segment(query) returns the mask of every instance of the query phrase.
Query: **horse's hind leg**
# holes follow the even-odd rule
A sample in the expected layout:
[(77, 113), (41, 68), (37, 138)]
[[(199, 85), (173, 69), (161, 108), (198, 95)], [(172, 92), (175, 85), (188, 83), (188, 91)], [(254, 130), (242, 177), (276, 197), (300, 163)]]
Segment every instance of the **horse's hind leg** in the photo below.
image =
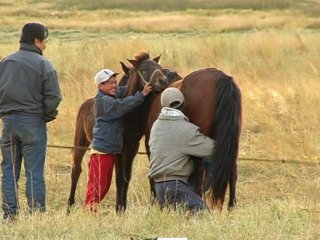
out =
[(237, 173), (237, 165), (235, 165), (235, 167), (231, 173), (231, 175), (229, 181), (229, 197), (228, 210), (232, 210), (232, 209), (236, 204), (236, 191)]
[(149, 180), (150, 190), (151, 195), (150, 196), (150, 200), (152, 206), (154, 204), (156, 199), (155, 184), (154, 180), (150, 178)]
[(73, 161), (71, 175), (71, 187), (69, 196), (68, 201), (68, 212), (70, 211), (70, 207), (75, 203), (75, 193), (80, 175), (82, 171), (82, 169), (81, 165), (83, 157), (90, 143), (90, 142), (87, 137), (88, 135), (92, 139), (91, 135), (87, 133), (83, 127), (83, 125), (82, 118), (78, 116), (77, 119), (76, 129), (74, 139), (74, 145), (75, 147), (73, 151)]
[(126, 210), (127, 206), (127, 195), (129, 183), (131, 179), (132, 167), (133, 162), (134, 158), (138, 151), (139, 146), (139, 142), (135, 143), (132, 143), (128, 146), (124, 147), (124, 151), (123, 154), (118, 155), (118, 157), (116, 163), (116, 191), (117, 189), (116, 198), (116, 212), (122, 212)]
[(82, 159), (86, 151), (85, 149), (74, 149), (73, 156), (73, 162), (71, 174), (71, 187), (69, 196), (68, 201), (68, 207), (71, 207), (75, 202), (75, 193), (77, 185), (82, 169), (81, 165)]
[(69, 196), (68, 201), (68, 212), (70, 211), (70, 207), (75, 203), (75, 193), (77, 186), (78, 181), (82, 170), (81, 165), (83, 157), (93, 137), (93, 131), (92, 131), (94, 124), (94, 112), (93, 114), (94, 98), (85, 101), (81, 106), (78, 112), (75, 129), (74, 139), (73, 162), (72, 166), (71, 179), (71, 187)]
[(188, 183), (193, 187), (195, 192), (201, 197), (202, 197), (203, 190), (202, 185), (203, 181), (203, 177), (204, 169), (202, 160), (199, 158), (192, 156), (191, 159), (193, 161), (194, 165), (194, 170), (190, 176), (188, 180)]

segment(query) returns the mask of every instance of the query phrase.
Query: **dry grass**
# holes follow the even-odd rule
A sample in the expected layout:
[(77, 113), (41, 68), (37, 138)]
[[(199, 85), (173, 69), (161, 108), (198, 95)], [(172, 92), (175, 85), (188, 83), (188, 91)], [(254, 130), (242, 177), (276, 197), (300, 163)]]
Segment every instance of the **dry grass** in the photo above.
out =
[[(151, 11), (138, 13), (127, 10), (102, 10), (92, 11), (73, 9), (58, 11), (54, 9), (52, 4), (45, 1), (32, 6), (26, 1), (16, 1), (16, 8), (12, 8), (13, 1), (7, 0), (7, 4), (0, 3), (0, 22), (1, 39), (5, 39), (0, 45), (0, 58), (17, 49), (19, 33), (22, 24), (31, 19), (39, 19), (50, 26), (50, 42), (45, 54), (54, 64), (58, 70), (63, 96), (58, 119), (49, 124), (49, 144), (71, 146), (73, 141), (74, 123), (78, 108), (85, 99), (96, 95), (92, 78), (97, 71), (105, 66), (121, 72), (119, 61), (125, 61), (140, 49), (148, 49), (152, 57), (162, 54), (162, 65), (176, 70), (183, 75), (200, 68), (210, 66), (218, 67), (235, 78), (241, 89), (243, 100), (243, 129), (240, 144), (238, 194), (238, 207), (231, 213), (227, 212), (197, 215), (190, 218), (181, 213), (163, 212), (150, 204), (147, 174), (148, 162), (145, 155), (140, 155), (135, 159), (132, 180), (130, 184), (128, 212), (118, 217), (114, 212), (115, 194), (115, 184), (103, 202), (100, 214), (93, 216), (84, 211), (82, 207), (86, 183), (88, 155), (83, 160), (83, 169), (77, 192), (77, 204), (70, 216), (66, 216), (66, 203), (70, 185), (71, 150), (49, 148), (46, 169), (48, 213), (31, 217), (25, 214), (24, 178), (20, 179), (20, 190), (22, 211), (16, 224), (3, 226), (0, 230), (2, 238), (25, 239), (143, 239), (159, 237), (187, 237), (191, 239), (320, 239), (320, 192), (319, 163), (320, 159), (319, 98), (320, 85), (319, 80), (319, 33), (307, 28), (319, 24), (318, 18), (311, 15), (300, 14), (295, 10), (278, 11), (229, 10), (193, 10), (170, 12)], [(301, 164), (285, 164), (278, 162), (247, 161), (247, 158), (292, 159), (303, 162), (315, 162), (312, 166)]]
[[(320, 8), (315, 2), (312, 6), (300, 6), (298, 1), (294, 1), (292, 10), (283, 10), (282, 6), (277, 6), (276, 0), (268, 3), (272, 6), (268, 11), (268, 5), (262, 1), (242, 1), (243, 6), (239, 7), (232, 1), (225, 2), (225, 7), (232, 6), (234, 8), (215, 7), (205, 8), (199, 9), (189, 3), (189, 7), (184, 11), (177, 9), (171, 11), (161, 12), (161, 8), (152, 8), (148, 11), (135, 10), (130, 12), (130, 6), (133, 7), (132, 3), (127, 7), (115, 9), (109, 7), (103, 8), (98, 6), (103, 6), (103, 2), (91, 1), (97, 6), (90, 10), (81, 7), (82, 1), (68, 1), (71, 5), (70, 7), (66, 6), (59, 8), (60, 1), (14, 1), (10, 0), (3, 3), (0, 10), (0, 15), (3, 16), (0, 20), (1, 41), (6, 42), (13, 41), (18, 38), (20, 29), (27, 19), (30, 21), (35, 21), (41, 19), (45, 16), (45, 22), (50, 29), (53, 37), (61, 39), (72, 38), (77, 39), (84, 36), (109, 37), (110, 33), (116, 33), (121, 34), (129, 32), (146, 33), (173, 33), (226, 32), (249, 31), (257, 29), (298, 29), (303, 28), (318, 29), (320, 25), (318, 15), (312, 14), (303, 10), (314, 11)], [(256, 5), (264, 6), (264, 9), (254, 7), (256, 2), (260, 2)], [(117, 1), (110, 1), (113, 6), (117, 5)], [(149, 4), (143, 2), (141, 6), (145, 6)], [(176, 0), (170, 3), (180, 2)], [(154, 1), (150, 1), (151, 6)], [(199, 1), (204, 3), (209, 1)], [(36, 2), (31, 5), (30, 2)], [(90, 4), (86, 2), (87, 7)]]
[[(151, 206), (149, 200), (148, 182), (146, 176), (148, 165), (145, 156), (138, 156), (134, 165), (133, 175), (128, 196), (129, 204), (127, 212), (119, 217), (114, 211), (114, 198), (115, 194), (114, 183), (108, 196), (103, 202), (100, 213), (95, 215), (88, 214), (81, 206), (83, 201), (87, 170), (88, 155), (84, 161), (84, 171), (80, 181), (77, 196), (78, 203), (72, 213), (68, 216), (66, 215), (65, 202), (68, 192), (69, 164), (60, 158), (61, 152), (50, 148), (48, 159), (47, 170), (48, 200), (48, 211), (45, 215), (31, 217), (22, 212), (14, 225), (5, 225), (0, 231), (3, 238), (28, 239), (141, 239), (160, 237), (188, 237), (188, 239), (313, 239), (319, 239), (319, 224), (320, 208), (318, 200), (320, 187), (318, 169), (296, 165), (251, 163), (246, 161), (239, 161), (238, 206), (233, 212), (224, 211), (220, 213), (214, 212), (210, 214), (205, 213), (190, 217), (182, 213), (176, 212), (161, 211), (155, 206)], [(71, 154), (63, 153), (64, 158), (71, 158)]]

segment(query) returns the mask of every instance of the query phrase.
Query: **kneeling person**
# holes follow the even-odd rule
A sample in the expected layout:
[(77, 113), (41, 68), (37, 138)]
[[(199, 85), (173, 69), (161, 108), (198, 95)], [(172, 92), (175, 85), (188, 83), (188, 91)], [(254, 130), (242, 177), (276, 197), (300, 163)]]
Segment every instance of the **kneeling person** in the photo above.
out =
[(193, 171), (193, 162), (190, 156), (194, 156), (203, 158), (211, 155), (214, 148), (214, 140), (201, 133), (199, 127), (190, 122), (188, 118), (183, 114), (181, 110), (184, 103), (184, 98), (182, 93), (176, 88), (167, 88), (161, 95), (162, 110), (158, 118), (153, 125), (151, 130), (149, 143), (150, 151), (150, 158), (149, 177), (155, 181), (155, 185), (156, 197), (159, 202), (161, 208), (168, 205), (176, 205), (178, 204), (185, 205), (188, 210), (195, 212), (207, 208), (204, 202), (200, 196), (196, 194), (188, 184), (188, 179)]

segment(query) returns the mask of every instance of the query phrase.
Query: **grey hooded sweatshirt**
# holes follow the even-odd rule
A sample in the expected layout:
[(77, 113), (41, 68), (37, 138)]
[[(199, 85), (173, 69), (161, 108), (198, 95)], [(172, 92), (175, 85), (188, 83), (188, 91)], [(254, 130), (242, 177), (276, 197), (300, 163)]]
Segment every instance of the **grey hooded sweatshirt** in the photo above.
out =
[(190, 156), (205, 157), (212, 155), (215, 141), (201, 133), (199, 127), (189, 122), (188, 118), (180, 111), (176, 109), (164, 107), (161, 112), (158, 118), (155, 122), (151, 130), (149, 144), (151, 154), (150, 159), (149, 178), (154, 179), (156, 182), (174, 180), (180, 180), (187, 183), (189, 177), (193, 170), (193, 163), (190, 159)]

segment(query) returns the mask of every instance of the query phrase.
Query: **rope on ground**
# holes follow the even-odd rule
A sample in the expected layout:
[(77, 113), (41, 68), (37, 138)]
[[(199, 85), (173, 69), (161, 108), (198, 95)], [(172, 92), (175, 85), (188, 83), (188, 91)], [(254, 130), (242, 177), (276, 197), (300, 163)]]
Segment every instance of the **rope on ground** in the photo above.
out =
[[(317, 162), (313, 161), (314, 162), (308, 161), (302, 161), (294, 159), (276, 159), (258, 158), (242, 157), (238, 157), (238, 160), (244, 161), (261, 162), (271, 163), (273, 162), (289, 164), (295, 164), (306, 165), (310, 166), (319, 165), (320, 167), (320, 161)], [(91, 149), (89, 147), (73, 146), (74, 147), (70, 146), (52, 145), (47, 145), (47, 147), (51, 148), (70, 149), (75, 149), (86, 150), (86, 151)], [(138, 154), (141, 155), (145, 155), (148, 153), (144, 152), (140, 152), (139, 150)]]

